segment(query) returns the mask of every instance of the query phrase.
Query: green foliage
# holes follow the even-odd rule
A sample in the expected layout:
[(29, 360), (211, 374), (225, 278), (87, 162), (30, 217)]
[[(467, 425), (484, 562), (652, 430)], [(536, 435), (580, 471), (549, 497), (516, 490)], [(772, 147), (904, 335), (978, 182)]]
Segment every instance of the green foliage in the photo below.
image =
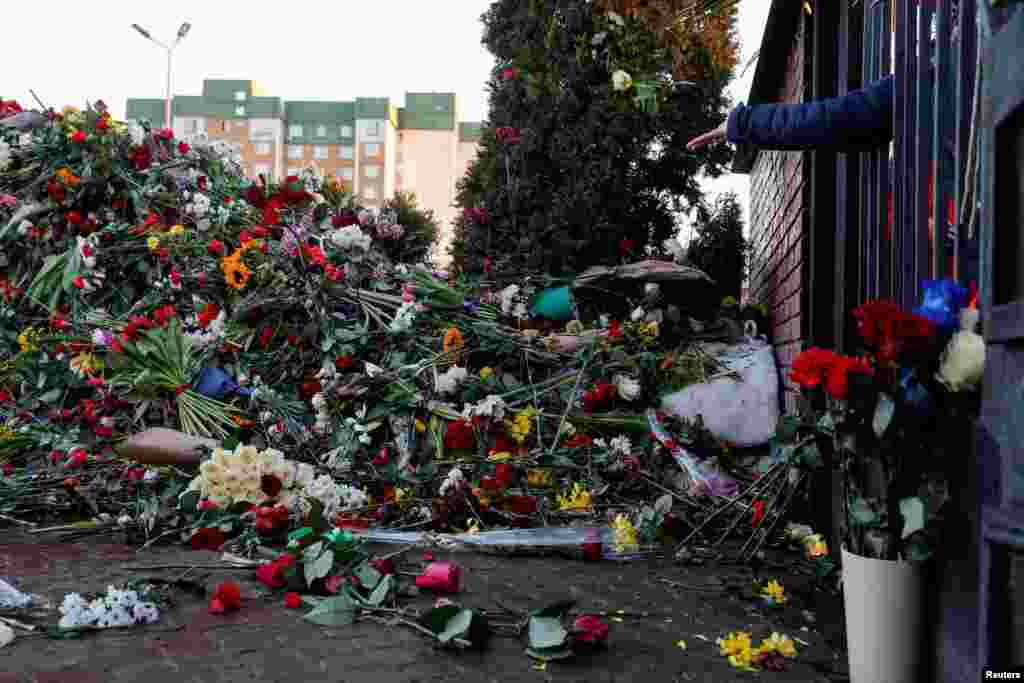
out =
[(736, 194), (730, 192), (719, 195), (711, 208), (703, 204), (697, 207), (697, 235), (688, 248), (687, 257), (691, 264), (707, 273), (716, 282), (718, 298), (732, 297), (739, 299), (741, 295), (749, 248), (743, 234), (742, 210)]
[(387, 254), (393, 262), (410, 264), (423, 262), (427, 260), (439, 236), (439, 223), (433, 211), (420, 206), (414, 193), (400, 191), (382, 204), (382, 213), (392, 212), (398, 224), (404, 228), (404, 232), (400, 238), (393, 240), (379, 239), (374, 242), (375, 246)]
[[(490, 116), (476, 161), (458, 188), (457, 205), (465, 209), (486, 209), (488, 221), (463, 218), (458, 221), (452, 255), (467, 272), (478, 272), (489, 257), (498, 270), (533, 269), (557, 274), (576, 271), (595, 264), (616, 264), (625, 256), (660, 252), (662, 242), (676, 233), (676, 212), (698, 205), (701, 195), (697, 177), (701, 169), (716, 176), (730, 154), (724, 145), (696, 155), (685, 150), (687, 140), (723, 121), (726, 102), (723, 90), (728, 78), (716, 76), (697, 85), (670, 80), (671, 56), (632, 18), (621, 29), (605, 17), (595, 16), (587, 0), (498, 0), (484, 16), (484, 42), (499, 64), (490, 83)], [(657, 112), (636, 104), (640, 84), (656, 89)], [(613, 89), (612, 73), (627, 70), (635, 84), (624, 92)], [(509, 128), (518, 135), (518, 143), (508, 140)]]

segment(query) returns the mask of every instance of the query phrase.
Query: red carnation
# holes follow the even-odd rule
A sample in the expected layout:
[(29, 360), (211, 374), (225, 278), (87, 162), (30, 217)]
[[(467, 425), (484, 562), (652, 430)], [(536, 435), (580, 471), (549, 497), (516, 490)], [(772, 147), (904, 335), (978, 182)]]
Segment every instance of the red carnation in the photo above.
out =
[(241, 590), (239, 585), (231, 581), (225, 581), (218, 586), (212, 597), (209, 610), (211, 614), (224, 614), (228, 612), (237, 611), (241, 606)]
[(87, 134), (83, 131), (76, 131), (71, 138), (73, 142), (78, 143), (85, 143), (87, 139)]
[(216, 551), (223, 545), (226, 539), (224, 534), (219, 528), (211, 527), (197, 529), (193, 534), (190, 542), (193, 550), (205, 550)]

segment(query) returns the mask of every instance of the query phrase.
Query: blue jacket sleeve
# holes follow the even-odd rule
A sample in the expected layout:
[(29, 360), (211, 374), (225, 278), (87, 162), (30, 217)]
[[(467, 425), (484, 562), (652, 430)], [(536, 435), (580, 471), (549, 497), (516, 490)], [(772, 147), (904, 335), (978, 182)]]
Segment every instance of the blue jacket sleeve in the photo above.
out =
[(840, 97), (800, 104), (764, 104), (749, 106), (740, 105), (730, 113), (727, 128), (727, 140), (735, 144), (746, 144), (766, 149), (787, 150), (821, 149), (842, 152), (875, 149), (887, 145), (893, 138), (894, 114), (894, 76), (890, 75), (863, 88)]

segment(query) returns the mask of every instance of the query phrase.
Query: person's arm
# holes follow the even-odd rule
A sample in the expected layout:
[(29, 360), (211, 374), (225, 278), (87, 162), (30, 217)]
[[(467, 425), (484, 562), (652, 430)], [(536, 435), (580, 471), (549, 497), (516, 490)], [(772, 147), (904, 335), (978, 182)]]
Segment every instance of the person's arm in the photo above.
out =
[(894, 76), (888, 76), (861, 89), (840, 97), (802, 104), (767, 104), (736, 107), (728, 118), (726, 130), (727, 141), (737, 144), (749, 144), (763, 149), (792, 150), (822, 149), (836, 151), (858, 151), (886, 146), (893, 139), (894, 101)]

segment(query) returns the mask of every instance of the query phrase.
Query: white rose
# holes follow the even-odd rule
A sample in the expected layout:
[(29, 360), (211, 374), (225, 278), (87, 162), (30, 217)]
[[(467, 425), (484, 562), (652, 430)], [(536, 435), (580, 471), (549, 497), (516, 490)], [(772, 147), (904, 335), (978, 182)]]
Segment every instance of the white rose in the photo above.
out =
[(618, 70), (613, 73), (612, 77), (613, 87), (615, 91), (622, 92), (629, 90), (632, 86), (632, 79), (629, 73), (622, 70)]
[(977, 309), (965, 309), (961, 314), (961, 331), (953, 336), (942, 356), (938, 379), (953, 391), (977, 389), (981, 385), (984, 375), (986, 348), (983, 338), (975, 332), (979, 315)]
[(618, 375), (613, 379), (619, 395), (623, 400), (632, 401), (638, 399), (642, 391), (640, 382), (633, 378), (626, 375)]

